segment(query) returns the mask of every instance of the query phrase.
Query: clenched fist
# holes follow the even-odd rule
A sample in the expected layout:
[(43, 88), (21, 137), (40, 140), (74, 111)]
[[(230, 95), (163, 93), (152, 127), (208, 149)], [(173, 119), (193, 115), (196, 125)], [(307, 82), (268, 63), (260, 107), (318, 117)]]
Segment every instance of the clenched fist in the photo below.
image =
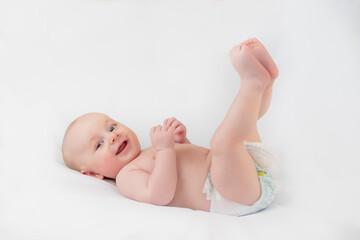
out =
[(153, 147), (157, 150), (172, 149), (174, 148), (175, 140), (174, 134), (175, 128), (172, 126), (163, 126), (159, 125), (151, 128), (150, 133), (151, 142)]
[(174, 127), (175, 131), (174, 132), (175, 142), (178, 143), (190, 143), (186, 136), (187, 130), (186, 132), (186, 127), (179, 121), (176, 118), (172, 117), (173, 118), (169, 118), (164, 121), (164, 126), (169, 126)]

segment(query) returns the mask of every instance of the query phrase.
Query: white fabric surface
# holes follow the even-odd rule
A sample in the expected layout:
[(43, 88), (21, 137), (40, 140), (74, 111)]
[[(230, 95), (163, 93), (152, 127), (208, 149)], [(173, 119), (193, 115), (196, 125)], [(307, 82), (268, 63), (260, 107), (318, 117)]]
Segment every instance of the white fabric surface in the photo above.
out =
[[(245, 239), (360, 239), (360, 181), (359, 177), (360, 113), (360, 1), (331, 1), (319, 0), (292, 1), (280, 0), (258, 1), (120, 1), (87, 1), (83, 0), (47, 1), (10, 1), (0, 0), (0, 239)], [(277, 200), (271, 207), (257, 214), (239, 218), (173, 207), (159, 207), (135, 202), (122, 197), (113, 183), (90, 178), (66, 168), (62, 161), (60, 147), (65, 128), (76, 116), (91, 111), (104, 112), (133, 129), (137, 133), (143, 148), (150, 147), (149, 128), (174, 115), (187, 126), (190, 142), (208, 148), (211, 136), (221, 121), (239, 88), (240, 81), (227, 56), (227, 51), (234, 45), (250, 37), (257, 37), (264, 43), (279, 67), (280, 75), (275, 84), (271, 109), (258, 124), (263, 141), (280, 157), (282, 170), (282, 189)]]

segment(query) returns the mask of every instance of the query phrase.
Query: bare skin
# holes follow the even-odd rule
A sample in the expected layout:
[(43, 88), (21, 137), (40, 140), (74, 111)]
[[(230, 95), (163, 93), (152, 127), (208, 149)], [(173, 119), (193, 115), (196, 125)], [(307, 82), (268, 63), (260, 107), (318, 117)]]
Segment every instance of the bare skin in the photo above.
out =
[[(152, 147), (141, 151), (136, 137), (133, 132), (105, 115), (97, 114), (90, 114), (80, 117), (74, 128), (64, 140), (64, 156), (80, 154), (82, 158), (79, 171), (84, 174), (102, 179), (105, 177), (116, 178), (117, 186), (124, 196), (139, 201), (159, 205), (183, 207), (199, 210), (209, 211), (210, 203), (202, 192), (209, 170), (211, 170), (211, 179), (216, 189), (221, 195), (230, 200), (245, 205), (251, 205), (258, 200), (261, 194), (261, 189), (253, 160), (244, 147), (243, 143), (247, 141), (261, 142), (257, 129), (257, 120), (267, 112), (270, 103), (272, 87), (274, 80), (278, 74), (277, 67), (263, 45), (256, 39), (250, 39), (236, 46), (229, 51), (229, 56), (234, 67), (241, 79), (241, 86), (239, 91), (222, 122), (211, 139), (211, 150), (191, 144), (186, 137), (186, 129), (184, 125), (173, 117), (165, 120), (163, 126), (159, 125), (152, 128), (150, 132)], [(87, 150), (87, 146), (83, 146), (82, 141), (75, 137), (85, 133), (89, 134), (88, 138), (101, 140), (95, 143), (97, 149)], [(118, 153), (125, 140), (127, 144), (125, 149)], [(74, 146), (79, 146), (82, 150), (67, 150)], [(103, 127), (102, 122), (108, 122), (108, 126)], [(99, 127), (88, 127), (90, 123)]]
[[(209, 169), (211, 170), (211, 179), (216, 189), (227, 199), (246, 205), (250, 205), (257, 201), (262, 193), (253, 161), (243, 145), (244, 141), (260, 142), (261, 140), (258, 133), (256, 123), (259, 117), (263, 116), (269, 107), (273, 82), (278, 74), (278, 69), (263, 45), (256, 39), (249, 39), (230, 50), (229, 55), (234, 67), (239, 74), (242, 81), (240, 90), (223, 121), (216, 131), (211, 141), (211, 149), (208, 153), (204, 148), (192, 145), (179, 146), (175, 148), (177, 163), (177, 186), (173, 199), (166, 205), (185, 207), (209, 211), (210, 203), (201, 192)], [(144, 154), (150, 154), (143, 159), (157, 159), (154, 150), (150, 150)], [(155, 164), (148, 164), (146, 171), (150, 173)], [(144, 169), (143, 162), (139, 160), (137, 169)]]
[(256, 39), (250, 39), (232, 48), (229, 53), (233, 66), (239, 74), (241, 79), (241, 86), (239, 92), (224, 119), (213, 136), (211, 142), (211, 154), (212, 158), (211, 173), (211, 178), (215, 187), (222, 196), (235, 202), (245, 205), (251, 205), (258, 200), (261, 194), (261, 188), (253, 160), (243, 145), (244, 142), (261, 142), (259, 134), (257, 130), (257, 121), (260, 116), (264, 115), (267, 110), (270, 103), (272, 85), (275, 77), (277, 76), (277, 68), (270, 56), (260, 42)]

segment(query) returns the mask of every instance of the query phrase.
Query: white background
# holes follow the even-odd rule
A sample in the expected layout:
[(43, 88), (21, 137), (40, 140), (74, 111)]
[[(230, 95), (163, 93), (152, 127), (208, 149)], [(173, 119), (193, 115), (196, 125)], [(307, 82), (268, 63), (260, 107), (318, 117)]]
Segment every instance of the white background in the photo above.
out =
[[(0, 0), (0, 239), (61, 239), (75, 237), (119, 239), (135, 238), (140, 239), (168, 239), (170, 234), (176, 239), (258, 239), (266, 237), (272, 239), (319, 239), (325, 236), (337, 239), (360, 239), (360, 159), (358, 151), (360, 144), (360, 1), (341, 1), (287, 1), (283, 0), (235, 1), (120, 1), (10, 1)], [(66, 168), (62, 161), (61, 142), (66, 127), (76, 117), (87, 112), (103, 112), (134, 130), (143, 148), (150, 147), (149, 128), (174, 115), (187, 126), (189, 139), (193, 144), (209, 147), (210, 138), (221, 121), (239, 89), (240, 81), (227, 56), (227, 50), (249, 37), (257, 37), (265, 45), (277, 64), (280, 74), (274, 85), (273, 98), (269, 111), (259, 122), (259, 130), (263, 141), (280, 156), (283, 179), (283, 187), (274, 205), (263, 212), (249, 217), (237, 218), (175, 208), (160, 208), (131, 202), (120, 195), (111, 183), (90, 179)]]

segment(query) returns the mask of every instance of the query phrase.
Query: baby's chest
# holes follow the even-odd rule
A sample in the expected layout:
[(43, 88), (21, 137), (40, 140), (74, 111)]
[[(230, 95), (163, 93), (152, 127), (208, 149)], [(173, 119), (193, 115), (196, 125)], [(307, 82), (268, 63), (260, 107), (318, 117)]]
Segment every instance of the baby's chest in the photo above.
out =
[[(183, 171), (187, 172), (191, 171), (198, 172), (199, 168), (203, 168), (208, 169), (210, 164), (206, 161), (208, 150), (204, 148), (188, 144), (184, 145), (179, 144), (175, 144), (176, 161), (177, 163), (178, 173), (181, 173)], [(136, 164), (138, 168), (142, 169), (150, 173), (154, 170), (156, 163), (156, 151), (154, 148), (150, 148), (143, 151), (137, 159), (137, 161), (133, 164)]]
[(141, 155), (138, 157), (134, 163), (137, 169), (141, 169), (149, 173), (151, 173), (153, 170), (155, 166), (155, 162), (156, 152), (150, 149), (147, 151), (143, 151)]

